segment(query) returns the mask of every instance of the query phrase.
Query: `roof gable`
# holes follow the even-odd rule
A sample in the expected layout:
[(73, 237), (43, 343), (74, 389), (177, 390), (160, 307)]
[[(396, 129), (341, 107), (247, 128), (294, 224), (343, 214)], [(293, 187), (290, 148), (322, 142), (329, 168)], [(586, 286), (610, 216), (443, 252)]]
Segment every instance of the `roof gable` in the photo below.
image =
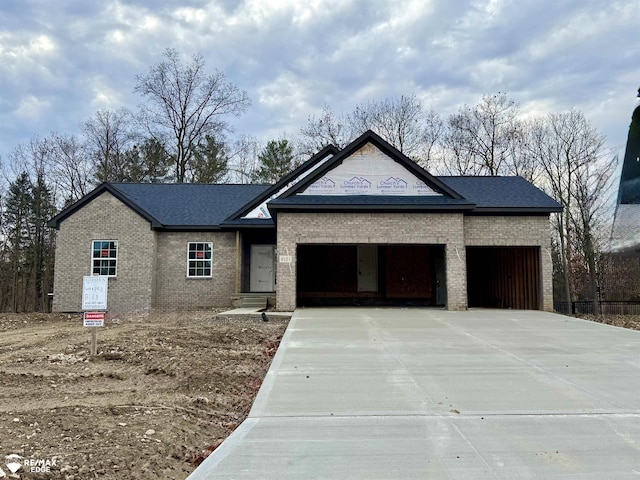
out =
[(63, 210), (47, 222), (47, 226), (54, 228), (59, 229), (60, 223), (81, 208), (95, 199), (99, 196), (105, 193), (109, 193), (115, 197), (137, 213), (142, 217), (151, 223), (152, 228), (156, 228), (160, 226), (160, 222), (148, 212), (138, 205), (129, 197), (109, 183), (102, 183), (92, 191), (68, 207)]
[(464, 198), (449, 186), (437, 179), (376, 134), (369, 130), (354, 141), (282, 195), (280, 199), (296, 195), (318, 195), (322, 196), (333, 195), (347, 196), (360, 195), (392, 195), (409, 196), (440, 195), (455, 199)]
[(392, 159), (371, 143), (367, 143), (317, 180), (301, 191), (298, 195), (384, 195), (405, 196), (432, 195), (443, 196), (440, 192), (431, 187), (423, 180)]
[(299, 181), (340, 151), (335, 146), (329, 145), (322, 149), (308, 160), (288, 174), (275, 184), (268, 188), (260, 195), (255, 198), (230, 215), (225, 222), (229, 223), (233, 223), (241, 220), (246, 222), (255, 219), (267, 219), (271, 218), (270, 214), (266, 206), (267, 202), (274, 198), (276, 198), (292, 187)]
[(264, 185), (195, 184), (129, 183), (103, 183), (87, 195), (63, 211), (51, 220), (47, 225), (57, 228), (63, 220), (103, 193), (109, 192), (148, 221), (153, 229), (180, 230), (217, 230), (225, 219), (240, 205), (245, 204), (268, 188)]

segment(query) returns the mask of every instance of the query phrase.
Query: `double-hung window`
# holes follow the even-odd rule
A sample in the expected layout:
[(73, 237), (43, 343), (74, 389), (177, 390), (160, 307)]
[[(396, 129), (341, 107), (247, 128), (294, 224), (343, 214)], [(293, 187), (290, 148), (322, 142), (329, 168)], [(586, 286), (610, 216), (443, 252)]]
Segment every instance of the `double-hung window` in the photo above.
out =
[(92, 275), (109, 276), (116, 276), (117, 272), (117, 258), (118, 242), (115, 240), (94, 240), (92, 243)]
[(212, 242), (188, 242), (188, 249), (187, 272), (187, 277), (194, 278), (206, 278), (212, 276)]

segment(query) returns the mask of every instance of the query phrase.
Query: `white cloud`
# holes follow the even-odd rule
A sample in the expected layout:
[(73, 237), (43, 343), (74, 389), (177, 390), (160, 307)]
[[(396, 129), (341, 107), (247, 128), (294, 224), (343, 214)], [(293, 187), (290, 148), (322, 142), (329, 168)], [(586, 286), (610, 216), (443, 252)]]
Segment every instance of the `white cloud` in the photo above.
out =
[(34, 95), (26, 95), (20, 99), (17, 107), (13, 113), (17, 119), (32, 122), (40, 122), (50, 106), (50, 101), (45, 99), (39, 98)]
[[(639, 0), (540, 1), (468, 0), (445, 2), (434, 0), (186, 0), (160, 3), (156, 0), (104, 0), (100, 2), (70, 0), (55, 8), (43, 8), (41, 0), (24, 0), (6, 3), (0, 1), (0, 104), (7, 113), (0, 124), (0, 145), (8, 150), (37, 133), (45, 135), (52, 129), (76, 133), (81, 122), (99, 108), (136, 107), (140, 99), (133, 93), (134, 77), (159, 61), (166, 47), (175, 47), (185, 55), (202, 52), (209, 68), (223, 70), (227, 78), (248, 91), (254, 102), (247, 114), (235, 122), (237, 132), (269, 138), (285, 129), (295, 134), (310, 115), (317, 114), (326, 103), (338, 111), (347, 111), (359, 102), (415, 93), (423, 102), (445, 116), (465, 103), (474, 104), (483, 95), (502, 90), (521, 103), (525, 111), (533, 113), (563, 110), (573, 107), (582, 109), (617, 144), (626, 134), (635, 91), (640, 83), (640, 44), (637, 40)], [(40, 118), (38, 125), (27, 119)]]
[(58, 55), (58, 47), (55, 40), (51, 36), (44, 34), (30, 34), (29, 32), (9, 33), (0, 33), (0, 60), (2, 64), (0, 69), (11, 73), (15, 75), (21, 73), (50, 61)]

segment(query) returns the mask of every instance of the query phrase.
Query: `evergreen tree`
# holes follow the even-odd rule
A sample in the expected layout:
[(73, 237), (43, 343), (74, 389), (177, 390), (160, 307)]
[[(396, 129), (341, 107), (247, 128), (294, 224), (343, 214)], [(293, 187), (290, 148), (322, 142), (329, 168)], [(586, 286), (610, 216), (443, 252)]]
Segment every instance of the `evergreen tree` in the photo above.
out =
[(11, 274), (10, 292), (8, 297), (10, 309), (17, 312), (24, 306), (25, 288), (24, 280), (27, 248), (29, 243), (29, 228), (32, 184), (27, 172), (23, 172), (9, 187), (4, 215), (4, 221), (7, 231), (7, 240)]
[(229, 159), (225, 145), (222, 141), (218, 141), (213, 135), (206, 135), (204, 141), (200, 142), (195, 149), (192, 162), (192, 182), (197, 183), (217, 183), (222, 182), (227, 175), (229, 170), (228, 165)]
[(55, 213), (53, 196), (44, 179), (44, 174), (41, 170), (37, 175), (35, 185), (31, 180), (28, 173), (24, 172), (9, 186), (3, 218), (3, 222), (7, 235), (7, 265), (10, 271), (8, 276), (10, 280), (7, 291), (2, 292), (3, 298), (0, 303), (12, 311), (46, 310), (46, 295), (52, 282), (53, 258), (53, 232), (46, 227), (46, 223)]
[(294, 160), (293, 148), (286, 139), (279, 139), (281, 140), (269, 141), (264, 149), (258, 156), (259, 165), (257, 170), (253, 177), (254, 183), (275, 183), (297, 167), (296, 163)]
[(144, 141), (140, 147), (136, 145), (118, 155), (117, 159), (107, 164), (100, 164), (96, 172), (95, 178), (97, 182), (125, 182), (154, 183), (169, 179), (167, 177), (171, 160), (164, 147), (160, 142), (152, 138)]
[(125, 153), (125, 162), (124, 177), (118, 181), (129, 182), (156, 183), (167, 179), (171, 159), (163, 145), (158, 141), (152, 138), (144, 141), (140, 147), (135, 146), (130, 150)]

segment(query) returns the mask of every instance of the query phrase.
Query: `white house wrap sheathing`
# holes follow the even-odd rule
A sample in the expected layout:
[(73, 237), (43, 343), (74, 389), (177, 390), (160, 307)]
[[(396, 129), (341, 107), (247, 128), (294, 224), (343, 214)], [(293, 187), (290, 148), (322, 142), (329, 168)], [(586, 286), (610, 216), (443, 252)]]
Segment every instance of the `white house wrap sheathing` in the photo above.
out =
[(299, 194), (301, 195), (361, 195), (428, 196), (440, 196), (440, 193), (436, 192), (404, 167), (390, 158), (369, 142)]

